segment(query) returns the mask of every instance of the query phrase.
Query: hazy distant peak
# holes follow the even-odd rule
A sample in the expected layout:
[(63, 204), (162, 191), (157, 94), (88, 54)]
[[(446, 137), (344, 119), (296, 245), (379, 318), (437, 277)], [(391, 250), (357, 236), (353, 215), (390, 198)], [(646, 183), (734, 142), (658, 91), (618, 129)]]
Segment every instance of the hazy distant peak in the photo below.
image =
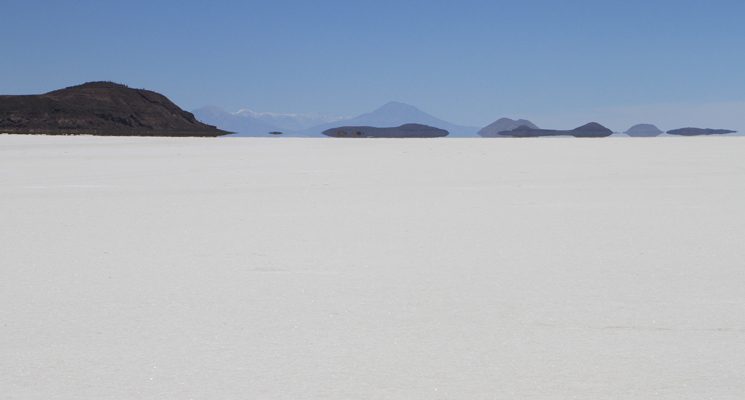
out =
[[(383, 117), (411, 118), (413, 117), (430, 116), (427, 114), (418, 108), (414, 106), (399, 102), (391, 101), (382, 106), (370, 113), (364, 114), (365, 115), (373, 115)], [(409, 122), (401, 120), (403, 123)]]
[(372, 112), (360, 115), (352, 120), (359, 121), (362, 125), (379, 126), (377, 127), (396, 126), (408, 123), (414, 123), (437, 127), (448, 130), (452, 133), (454, 131), (459, 131), (464, 129), (469, 130), (473, 129), (475, 133), (476, 128), (471, 128), (459, 126), (442, 120), (431, 115), (412, 105), (394, 101), (390, 101)]
[(500, 132), (511, 131), (520, 128), (524, 126), (530, 129), (540, 129), (529, 120), (523, 119), (513, 120), (509, 118), (503, 117), (493, 123), (485, 127), (478, 132), (478, 135), (485, 137), (501, 137)]
[(643, 123), (641, 124), (637, 124), (628, 129), (625, 133), (629, 136), (640, 137), (651, 137), (658, 136), (664, 132), (655, 126), (656, 125)]
[(235, 132), (240, 136), (269, 136), (269, 132), (281, 130), (277, 126), (247, 115), (237, 115), (226, 111), (220, 107), (212, 105), (208, 105), (192, 111), (195, 117), (201, 121), (228, 131)]
[[(236, 132), (235, 127), (236, 126), (224, 124), (225, 119), (229, 119), (232, 115), (219, 106), (212, 105), (208, 105), (191, 111), (192, 114), (201, 122), (217, 126), (221, 129), (224, 129), (232, 132)], [(230, 126), (227, 129), (226, 126)]]
[(203, 111), (220, 112), (224, 112), (228, 113), (223, 108), (215, 105), (207, 105), (200, 108), (198, 109)]
[(397, 110), (422, 111), (416, 107), (415, 106), (399, 102), (394, 101), (390, 101), (379, 108), (375, 111), (386, 110)]
[(307, 113), (303, 114), (291, 113), (284, 113), (262, 112), (256, 112), (249, 109), (242, 109), (232, 114), (241, 115), (246, 115), (254, 117), (266, 116), (277, 117), (298, 117), (329, 118), (339, 120), (347, 119), (352, 118), (347, 116), (338, 116), (325, 114), (315, 113)]
[[(249, 109), (242, 109), (238, 111), (231, 114), (237, 115), (254, 117), (255, 118), (259, 115), (261, 115), (261, 113), (257, 113)], [(263, 114), (267, 114), (269, 113), (265, 113)]]
[(207, 105), (201, 108), (201, 109), (205, 110), (216, 111), (225, 111), (224, 109), (218, 106), (212, 105)]
[(349, 119), (352, 117), (330, 115), (314, 113), (304, 114), (284, 114), (268, 112), (255, 112), (249, 109), (243, 109), (233, 113), (235, 115), (254, 118), (269, 123), (273, 124), (283, 129), (292, 130), (300, 130), (305, 129), (322, 124), (331, 123)]

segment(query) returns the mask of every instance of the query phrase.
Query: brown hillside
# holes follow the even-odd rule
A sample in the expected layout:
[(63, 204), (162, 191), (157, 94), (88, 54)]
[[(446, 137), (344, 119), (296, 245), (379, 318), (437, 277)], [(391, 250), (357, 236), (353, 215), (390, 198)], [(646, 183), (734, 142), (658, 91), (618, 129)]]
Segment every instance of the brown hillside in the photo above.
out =
[(181, 109), (161, 94), (141, 89), (132, 89), (126, 86), (109, 82), (91, 82), (39, 95), (8, 95), (0, 96), (0, 132), (28, 134), (78, 134), (136, 136), (218, 136), (230, 133), (202, 123), (198, 122), (192, 114)]

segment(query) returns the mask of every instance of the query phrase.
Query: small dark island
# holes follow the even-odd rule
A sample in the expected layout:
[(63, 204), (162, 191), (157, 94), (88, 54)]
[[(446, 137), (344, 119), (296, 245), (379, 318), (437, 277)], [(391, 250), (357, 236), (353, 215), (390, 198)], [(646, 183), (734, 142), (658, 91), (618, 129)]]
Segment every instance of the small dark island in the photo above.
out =
[(417, 124), (405, 124), (398, 127), (383, 128), (364, 126), (345, 126), (326, 130), (321, 133), (330, 137), (353, 138), (424, 138), (445, 137), (450, 133), (446, 130), (425, 125)]
[(187, 136), (212, 137), (230, 134), (213, 126), (204, 124), (196, 120), (194, 115), (181, 109), (161, 94), (142, 89), (132, 89), (124, 85), (108, 82), (91, 82), (50, 92), (42, 95), (0, 95), (0, 132), (6, 133), (25, 134), (74, 135), (81, 134), (115, 136)]
[(534, 129), (528, 126), (523, 125), (513, 130), (500, 132), (499, 134), (504, 136), (521, 137), (532, 137), (555, 136), (572, 136), (580, 138), (598, 138), (610, 136), (614, 133), (609, 129), (595, 122), (592, 122), (571, 130), (560, 130), (538, 129)]
[(672, 135), (687, 136), (715, 135), (719, 135), (732, 133), (736, 133), (736, 131), (724, 129), (695, 128), (689, 127), (687, 128), (683, 128), (667, 131), (667, 133)]

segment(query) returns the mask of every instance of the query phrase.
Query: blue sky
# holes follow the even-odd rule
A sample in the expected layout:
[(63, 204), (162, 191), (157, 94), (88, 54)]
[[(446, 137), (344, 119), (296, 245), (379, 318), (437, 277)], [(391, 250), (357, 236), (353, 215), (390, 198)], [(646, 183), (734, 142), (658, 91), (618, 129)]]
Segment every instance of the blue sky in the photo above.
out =
[(745, 0), (673, 1), (561, 1), (557, 0), (487, 1), (360, 0), (354, 1), (120, 1), (66, 1), (4, 0), (0, 17), (0, 94), (37, 94), (94, 80), (109, 80), (162, 93), (188, 111), (211, 103), (232, 112), (243, 108), (283, 113), (321, 113), (352, 116), (373, 110), (391, 100), (412, 104), (440, 118), (463, 125), (484, 126), (503, 116), (528, 118), (546, 127), (571, 128), (593, 119), (621, 131), (638, 122), (656, 123), (664, 130), (695, 123), (706, 127), (745, 129)]

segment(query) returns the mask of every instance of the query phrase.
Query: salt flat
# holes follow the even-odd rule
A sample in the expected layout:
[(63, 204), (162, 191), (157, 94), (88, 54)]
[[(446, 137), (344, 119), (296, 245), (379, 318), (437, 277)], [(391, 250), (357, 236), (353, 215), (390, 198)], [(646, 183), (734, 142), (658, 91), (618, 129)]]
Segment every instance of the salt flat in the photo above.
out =
[(745, 390), (745, 138), (471, 139), (370, 140), (262, 138), (129, 138), (17, 136), (0, 135), (0, 238), (0, 399), (741, 399)]

